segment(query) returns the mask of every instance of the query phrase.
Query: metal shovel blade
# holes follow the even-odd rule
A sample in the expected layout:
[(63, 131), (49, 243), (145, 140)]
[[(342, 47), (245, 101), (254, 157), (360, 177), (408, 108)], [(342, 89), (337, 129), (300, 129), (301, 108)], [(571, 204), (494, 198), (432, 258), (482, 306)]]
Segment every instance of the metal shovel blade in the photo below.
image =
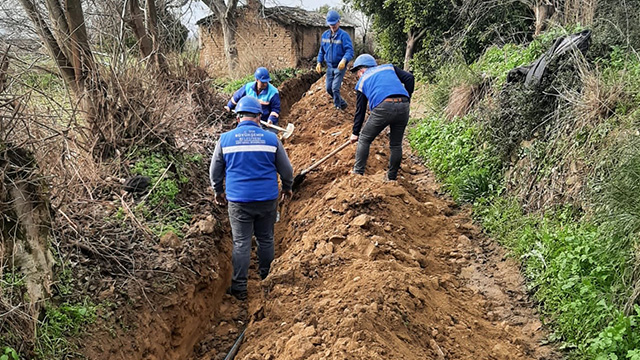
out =
[(306, 173), (301, 173), (297, 175), (296, 175), (293, 181), (292, 188), (293, 191), (297, 190), (306, 177)]
[(286, 128), (282, 136), (283, 136), (284, 139), (287, 139), (292, 135), (295, 128), (294, 124), (290, 123), (289, 123)]

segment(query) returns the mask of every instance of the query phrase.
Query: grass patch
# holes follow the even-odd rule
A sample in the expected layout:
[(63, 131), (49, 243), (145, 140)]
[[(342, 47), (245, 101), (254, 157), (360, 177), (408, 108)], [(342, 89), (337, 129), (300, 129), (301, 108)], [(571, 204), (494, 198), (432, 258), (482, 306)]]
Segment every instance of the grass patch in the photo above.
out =
[(86, 300), (82, 303), (76, 304), (66, 303), (56, 306), (49, 304), (45, 305), (45, 317), (39, 325), (36, 343), (36, 353), (39, 359), (62, 359), (73, 354), (76, 350), (77, 346), (67, 339), (81, 334), (87, 325), (94, 323), (96, 316), (96, 307), (90, 300)]
[[(250, 74), (238, 79), (219, 78), (213, 81), (213, 86), (220, 92), (231, 95), (241, 87), (247, 83), (255, 81), (254, 74)], [(277, 69), (269, 72), (271, 79), (270, 83), (277, 88), (285, 81), (307, 71), (295, 68), (286, 68), (284, 69)]]
[[(192, 216), (180, 199), (180, 195), (189, 182), (189, 176), (184, 169), (188, 168), (188, 164), (202, 165), (203, 159), (202, 155), (196, 154), (182, 155), (168, 154), (164, 152), (154, 152), (143, 150), (131, 155), (132, 163), (130, 170), (133, 175), (147, 176), (151, 179), (147, 192), (142, 195), (142, 200), (133, 208), (133, 212), (138, 216), (146, 220), (154, 234), (160, 237), (168, 232), (172, 232), (179, 236), (183, 236), (184, 228), (189, 225)], [(114, 220), (119, 221), (125, 218), (125, 209), (119, 209), (114, 215)]]
[(571, 349), (572, 358), (605, 359), (625, 359), (629, 353), (640, 348), (639, 313), (629, 316), (624, 315), (615, 300), (625, 298), (628, 291), (622, 276), (633, 254), (627, 249), (612, 251), (609, 244), (619, 242), (620, 238), (611, 238), (599, 227), (576, 217), (578, 215), (573, 209), (566, 207), (547, 212), (543, 215), (525, 214), (515, 199), (496, 198), (478, 204), (474, 210), (475, 216), (481, 221), (485, 230), (508, 248), (522, 261), (529, 288), (537, 300), (541, 302), (545, 320), (554, 324), (553, 340), (561, 340), (565, 348)]
[(481, 138), (480, 128), (472, 123), (471, 116), (446, 121), (443, 117), (432, 117), (423, 120), (409, 131), (409, 140), (412, 146), (426, 161), (429, 168), (433, 170), (440, 181), (456, 200), (472, 202), (477, 199), (496, 193), (500, 190), (501, 171), (499, 160), (491, 155), (491, 147), (487, 144), (480, 144)]

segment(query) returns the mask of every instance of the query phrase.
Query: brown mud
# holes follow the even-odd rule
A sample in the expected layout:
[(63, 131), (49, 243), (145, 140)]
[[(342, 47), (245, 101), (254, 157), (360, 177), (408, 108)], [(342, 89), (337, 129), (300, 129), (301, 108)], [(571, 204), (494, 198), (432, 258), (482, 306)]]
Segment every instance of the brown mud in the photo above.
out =
[[(389, 154), (387, 138), (382, 133), (372, 145), (365, 176), (350, 175), (356, 145), (351, 145), (308, 175), (292, 201), (283, 205), (281, 221), (276, 225), (276, 257), (269, 277), (260, 282), (253, 263), (250, 270), (249, 299), (243, 303), (225, 294), (216, 321), (195, 348), (192, 359), (223, 359), (238, 335), (246, 326), (246, 335), (236, 359), (552, 359), (562, 358), (553, 347), (545, 344), (546, 332), (527, 294), (516, 262), (505, 256), (505, 252), (473, 224), (468, 209), (459, 207), (441, 194), (435, 180), (406, 146), (398, 182), (384, 182), (384, 176)], [(354, 90), (355, 78), (348, 73), (341, 90), (350, 107), (344, 112), (334, 109), (324, 89), (324, 78), (318, 80), (282, 121), (296, 123), (295, 133), (285, 145), (297, 173), (347, 140), (351, 132), (355, 100)]]

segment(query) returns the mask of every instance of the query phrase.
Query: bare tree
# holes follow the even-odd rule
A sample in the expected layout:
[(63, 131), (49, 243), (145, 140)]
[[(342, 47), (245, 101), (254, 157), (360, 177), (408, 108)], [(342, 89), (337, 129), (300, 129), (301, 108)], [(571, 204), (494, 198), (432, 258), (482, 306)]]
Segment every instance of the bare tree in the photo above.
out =
[(64, 79), (77, 97), (82, 99), (85, 92), (89, 88), (88, 80), (95, 72), (93, 55), (89, 47), (82, 8), (80, 0), (67, 0), (64, 9), (58, 0), (46, 0), (49, 18), (53, 31), (45, 20), (42, 10), (31, 0), (19, 0), (31, 21), (34, 25), (43, 43), (56, 63)]
[(154, 0), (149, 0), (145, 1), (145, 5), (144, 14), (140, 7), (139, 0), (125, 0), (125, 4), (128, 3), (130, 15), (129, 24), (133, 31), (138, 41), (141, 54), (143, 58), (147, 59), (153, 64), (163, 73), (167, 73), (168, 69), (164, 54), (161, 52), (157, 26), (158, 20), (156, 5)]
[[(230, 74), (235, 74), (238, 61), (238, 54), (236, 40), (236, 34), (237, 24), (236, 13), (238, 2), (238, 0), (202, 0), (211, 10), (220, 22), (222, 29), (224, 41), (224, 47)], [(259, 1), (257, 0), (249, 0), (252, 1)]]
[(372, 40), (370, 37), (370, 33), (372, 28), (372, 18), (368, 16), (362, 12), (355, 9), (349, 5), (344, 5), (341, 10), (345, 16), (348, 20), (356, 25), (356, 37), (360, 37), (362, 47), (355, 50), (366, 53), (373, 53)]

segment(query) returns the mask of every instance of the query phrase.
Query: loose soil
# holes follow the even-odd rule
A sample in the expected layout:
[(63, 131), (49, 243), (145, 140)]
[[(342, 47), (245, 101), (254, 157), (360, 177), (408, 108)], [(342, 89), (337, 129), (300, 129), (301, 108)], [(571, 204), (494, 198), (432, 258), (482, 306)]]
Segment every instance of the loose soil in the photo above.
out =
[[(441, 193), (433, 178), (406, 146), (398, 182), (384, 182), (384, 174), (389, 157), (388, 142), (383, 132), (373, 143), (365, 176), (350, 175), (356, 145), (350, 146), (309, 174), (292, 200), (281, 207), (281, 220), (276, 226), (276, 257), (269, 277), (260, 282), (254, 263), (250, 270), (249, 299), (244, 303), (224, 294), (216, 319), (208, 329), (201, 328), (202, 337), (190, 358), (200, 360), (223, 359), (238, 335), (246, 328), (245, 337), (236, 359), (529, 359), (557, 359), (562, 357), (550, 346), (544, 344), (546, 333), (525, 290), (516, 262), (473, 224), (468, 209), (459, 207)], [(297, 173), (347, 140), (351, 132), (355, 100), (353, 74), (348, 74), (342, 86), (343, 94), (349, 104), (347, 111), (343, 112), (332, 108), (331, 100), (324, 90), (324, 78), (318, 80), (282, 121), (296, 123), (295, 133), (285, 146)]]

